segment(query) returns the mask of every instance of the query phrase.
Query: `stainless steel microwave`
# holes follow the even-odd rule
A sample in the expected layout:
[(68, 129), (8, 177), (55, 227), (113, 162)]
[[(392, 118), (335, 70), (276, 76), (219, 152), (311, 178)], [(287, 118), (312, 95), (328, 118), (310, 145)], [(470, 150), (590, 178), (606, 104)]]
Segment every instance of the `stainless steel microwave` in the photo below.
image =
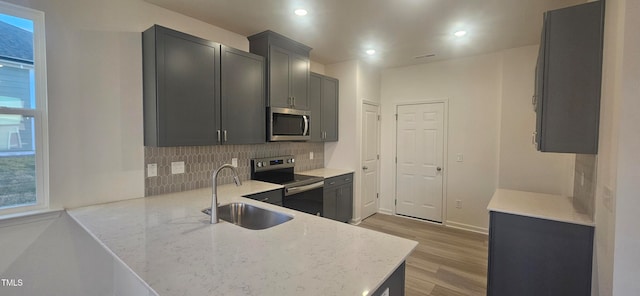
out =
[(285, 108), (280, 108), (272, 107), (268, 109), (268, 118), (269, 122), (268, 127), (268, 141), (305, 141), (310, 140), (310, 118), (311, 112), (309, 111)]

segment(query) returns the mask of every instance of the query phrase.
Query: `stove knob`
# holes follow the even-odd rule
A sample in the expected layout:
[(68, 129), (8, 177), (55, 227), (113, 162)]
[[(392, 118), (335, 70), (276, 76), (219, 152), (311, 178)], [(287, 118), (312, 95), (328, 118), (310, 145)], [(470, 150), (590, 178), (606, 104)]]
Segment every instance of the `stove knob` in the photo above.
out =
[(292, 158), (291, 161), (291, 163), (294, 163), (295, 161), (296, 160)]
[(262, 162), (257, 162), (257, 167), (262, 167)]

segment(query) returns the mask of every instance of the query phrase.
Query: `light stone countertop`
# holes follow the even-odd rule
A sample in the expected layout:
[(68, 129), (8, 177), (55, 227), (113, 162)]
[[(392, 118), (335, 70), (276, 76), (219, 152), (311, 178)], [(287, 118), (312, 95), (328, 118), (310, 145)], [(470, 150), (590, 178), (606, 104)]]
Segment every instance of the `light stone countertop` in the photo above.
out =
[(522, 191), (503, 189), (498, 188), (494, 194), (487, 208), (490, 211), (512, 214), (557, 221), (590, 226), (594, 226), (594, 222), (592, 218), (585, 214), (577, 212), (574, 208), (570, 197)]
[(417, 244), (413, 241), (241, 197), (249, 194), (281, 188), (281, 186), (257, 181), (245, 181), (241, 187), (231, 184), (218, 187), (219, 200), (222, 204), (239, 201), (293, 216), (292, 220), (265, 230), (250, 230), (222, 221), (218, 224), (209, 224), (209, 217), (199, 211), (211, 205), (211, 188), (104, 204), (69, 210), (69, 214), (83, 227), (160, 295), (367, 295), (375, 291), (407, 257)]
[(346, 174), (353, 173), (353, 170), (343, 169), (325, 168), (322, 168), (318, 169), (310, 170), (308, 171), (298, 172), (298, 174), (313, 176), (318, 177), (329, 178), (338, 176)]

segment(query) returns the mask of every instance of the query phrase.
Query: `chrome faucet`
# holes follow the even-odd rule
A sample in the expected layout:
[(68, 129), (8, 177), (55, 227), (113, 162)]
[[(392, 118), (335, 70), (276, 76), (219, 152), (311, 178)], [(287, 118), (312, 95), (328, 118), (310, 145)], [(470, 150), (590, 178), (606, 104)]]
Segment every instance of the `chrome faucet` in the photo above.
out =
[(211, 218), (211, 224), (215, 224), (219, 222), (218, 214), (217, 197), (217, 177), (219, 172), (225, 168), (228, 168), (232, 170), (234, 175), (233, 178), (237, 187), (243, 185), (238, 176), (238, 173), (236, 168), (230, 164), (224, 164), (221, 166), (212, 173), (212, 195)]

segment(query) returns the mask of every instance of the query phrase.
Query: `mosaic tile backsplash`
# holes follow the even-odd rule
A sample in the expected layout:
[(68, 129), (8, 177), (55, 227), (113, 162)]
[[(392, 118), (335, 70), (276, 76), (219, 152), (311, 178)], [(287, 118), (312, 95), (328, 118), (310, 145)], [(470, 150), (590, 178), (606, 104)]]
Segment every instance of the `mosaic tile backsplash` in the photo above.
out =
[[(574, 206), (578, 211), (586, 214), (593, 218), (594, 214), (596, 186), (597, 156), (588, 154), (576, 154), (576, 161), (574, 179), (574, 187), (573, 202)], [(584, 181), (582, 178), (582, 174), (584, 174)]]
[[(324, 166), (324, 143), (290, 142), (271, 143), (250, 145), (193, 146), (187, 147), (144, 147), (145, 173), (148, 164), (157, 164), (158, 175), (154, 177), (145, 177), (145, 196), (149, 196), (191, 190), (211, 186), (211, 175), (214, 170), (224, 163), (231, 163), (233, 158), (238, 158), (238, 171), (241, 180), (250, 180), (250, 159), (255, 158), (271, 157), (283, 155), (294, 155), (296, 160), (295, 171), (298, 172), (320, 168)], [(171, 175), (171, 162), (185, 161), (185, 173)], [(218, 176), (218, 184), (227, 184), (233, 182), (231, 170), (225, 170)], [(311, 151), (314, 155), (314, 159), (308, 158)]]

